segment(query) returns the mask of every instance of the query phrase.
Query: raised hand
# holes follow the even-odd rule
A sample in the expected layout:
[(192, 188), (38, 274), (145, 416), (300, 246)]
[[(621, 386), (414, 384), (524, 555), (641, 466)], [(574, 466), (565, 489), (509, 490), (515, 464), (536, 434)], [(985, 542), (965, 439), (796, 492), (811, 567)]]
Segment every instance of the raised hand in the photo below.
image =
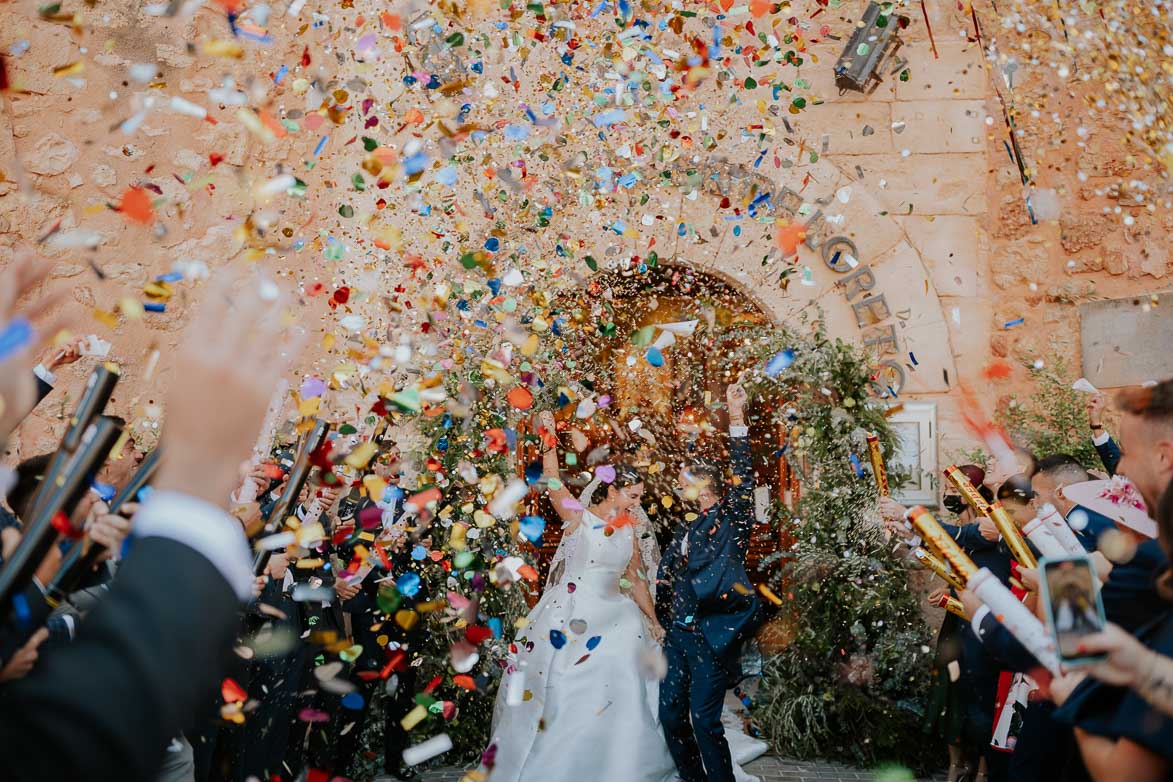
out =
[(304, 343), (304, 338), (287, 340), (280, 316), (281, 298), (258, 278), (236, 285), (229, 275), (220, 275), (204, 293), (203, 301), (178, 352), (174, 378), (166, 396), (164, 442), (167, 449), (160, 466), (155, 487), (188, 493), (222, 507), (239, 481), (238, 466), (252, 450), (276, 381)]
[(53, 371), (60, 367), (74, 363), (81, 358), (81, 348), (85, 341), (85, 337), (75, 336), (59, 347), (50, 348), (42, 354), (41, 362), (49, 371)]
[(1079, 642), (1078, 653), (1089, 655), (1106, 655), (1106, 659), (1079, 670), (1085, 670), (1098, 679), (1116, 686), (1136, 686), (1153, 668), (1157, 656), (1133, 636), (1114, 624), (1107, 624), (1103, 631), (1083, 637)]
[(64, 291), (60, 290), (42, 295), (20, 307), (17, 303), (41, 284), (52, 268), (52, 262), (39, 258), (31, 251), (21, 250), (0, 276), (0, 444), (4, 441), (31, 410), (36, 401), (36, 384), (32, 372), (36, 352), (44, 342), (58, 334), (68, 322), (66, 316), (48, 314), (63, 297)]
[(1106, 406), (1106, 398), (1101, 392), (1093, 395), (1087, 400), (1086, 409), (1088, 415), (1089, 425), (1098, 426), (1102, 424), (1102, 416)]
[(731, 417), (735, 415), (743, 414), (747, 399), (747, 393), (744, 388), (739, 382), (735, 382), (728, 387), (726, 392), (727, 400)]

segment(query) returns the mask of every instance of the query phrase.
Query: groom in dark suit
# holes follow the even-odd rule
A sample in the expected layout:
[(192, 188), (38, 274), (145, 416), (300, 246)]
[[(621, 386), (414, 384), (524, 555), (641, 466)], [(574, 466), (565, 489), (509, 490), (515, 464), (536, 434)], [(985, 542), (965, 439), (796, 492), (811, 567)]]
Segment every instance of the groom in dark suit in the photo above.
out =
[(744, 567), (753, 518), (753, 469), (744, 416), (746, 392), (736, 383), (728, 388), (733, 485), (726, 487), (721, 469), (699, 463), (682, 468), (679, 479), (681, 493), (696, 510), (680, 524), (663, 556), (658, 574), (657, 616), (667, 630), (664, 648), (669, 669), (660, 689), (659, 716), (679, 774), (687, 782), (733, 782), (732, 762), (721, 719), (726, 690), (737, 681), (740, 645), (759, 625), (760, 605)]

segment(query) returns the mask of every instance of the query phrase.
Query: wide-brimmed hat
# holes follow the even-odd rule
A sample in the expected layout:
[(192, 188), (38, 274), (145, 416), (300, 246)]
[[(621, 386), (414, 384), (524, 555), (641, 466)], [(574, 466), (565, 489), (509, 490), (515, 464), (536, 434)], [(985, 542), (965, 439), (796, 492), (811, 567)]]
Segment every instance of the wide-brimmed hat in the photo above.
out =
[(1139, 492), (1132, 483), (1121, 475), (1108, 480), (1097, 480), (1072, 484), (1062, 487), (1062, 493), (1067, 499), (1150, 538), (1155, 538), (1158, 533), (1156, 522), (1149, 517), (1144, 501)]

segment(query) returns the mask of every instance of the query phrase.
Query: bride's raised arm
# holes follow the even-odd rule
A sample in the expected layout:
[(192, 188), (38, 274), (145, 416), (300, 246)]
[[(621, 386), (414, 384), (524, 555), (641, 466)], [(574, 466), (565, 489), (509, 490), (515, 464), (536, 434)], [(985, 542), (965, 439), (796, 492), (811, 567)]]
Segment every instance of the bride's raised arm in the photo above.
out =
[(543, 468), (543, 476), (547, 482), (547, 493), (557, 513), (569, 527), (575, 527), (581, 519), (581, 510), (570, 492), (561, 481), (558, 461), (556, 424), (553, 414), (548, 411), (543, 411), (538, 418), (537, 434), (541, 441)]
[(658, 642), (662, 642), (664, 635), (664, 630), (656, 618), (655, 605), (648, 584), (649, 575), (645, 573), (639, 543), (638, 536), (633, 535), (633, 552), (624, 576), (625, 581), (630, 585), (628, 589), (633, 600), (641, 610), (648, 617), (653, 637)]

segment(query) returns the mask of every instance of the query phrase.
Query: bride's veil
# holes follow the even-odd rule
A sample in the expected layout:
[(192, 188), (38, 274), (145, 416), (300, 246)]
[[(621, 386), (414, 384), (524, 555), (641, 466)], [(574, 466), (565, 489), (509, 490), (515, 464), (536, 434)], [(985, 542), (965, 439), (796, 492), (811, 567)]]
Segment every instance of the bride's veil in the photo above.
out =
[[(656, 575), (658, 571), (661, 555), (655, 533), (650, 520), (641, 506), (637, 505), (631, 511), (636, 520), (635, 532), (641, 554), (643, 570), (654, 601), (656, 591)], [(565, 561), (571, 557), (577, 542), (577, 531), (569, 535), (564, 534), (552, 559), (546, 586), (547, 590), (561, 582), (565, 574)], [(596, 476), (584, 489), (579, 498), (580, 503), (584, 508), (590, 506), (595, 491), (601, 483), (601, 479)]]

